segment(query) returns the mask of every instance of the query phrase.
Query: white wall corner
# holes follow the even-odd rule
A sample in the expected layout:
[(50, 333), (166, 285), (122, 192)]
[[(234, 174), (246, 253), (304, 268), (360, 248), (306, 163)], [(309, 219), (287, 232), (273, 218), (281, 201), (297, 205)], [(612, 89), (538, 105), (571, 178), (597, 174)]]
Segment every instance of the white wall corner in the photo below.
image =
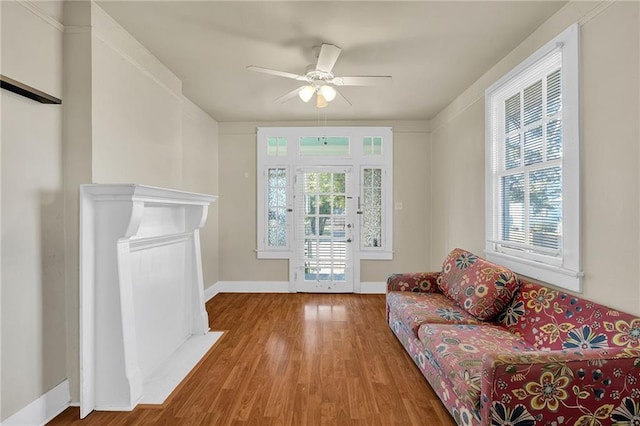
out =
[(2, 426), (26, 426), (43, 425), (50, 421), (63, 411), (70, 406), (69, 380), (66, 380), (61, 383), (1, 423)]
[(196, 120), (202, 121), (206, 121), (213, 120), (217, 125), (217, 121), (201, 108), (187, 97), (182, 94), (182, 103), (183, 113), (192, 118)]
[(204, 289), (204, 297), (205, 303), (212, 299), (215, 296), (220, 292), (219, 287), (219, 282), (217, 282)]

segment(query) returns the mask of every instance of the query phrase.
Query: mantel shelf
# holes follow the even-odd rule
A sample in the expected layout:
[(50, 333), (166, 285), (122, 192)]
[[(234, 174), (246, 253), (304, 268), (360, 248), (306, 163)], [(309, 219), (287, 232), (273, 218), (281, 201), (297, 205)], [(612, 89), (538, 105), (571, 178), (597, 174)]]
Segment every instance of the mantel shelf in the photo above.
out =
[(97, 201), (140, 201), (150, 204), (168, 205), (169, 204), (192, 205), (208, 205), (216, 200), (218, 196), (157, 187), (137, 184), (88, 184), (82, 186), (86, 192), (91, 194), (93, 199)]

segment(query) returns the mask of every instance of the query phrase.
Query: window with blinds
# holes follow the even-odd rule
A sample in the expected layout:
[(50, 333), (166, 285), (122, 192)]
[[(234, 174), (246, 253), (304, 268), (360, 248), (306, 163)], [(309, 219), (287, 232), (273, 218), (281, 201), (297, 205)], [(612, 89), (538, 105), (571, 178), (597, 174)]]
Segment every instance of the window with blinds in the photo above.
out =
[(487, 90), (486, 95), (487, 129), (487, 212), (486, 249), (488, 258), (509, 267), (519, 273), (577, 291), (581, 285), (579, 192), (578, 49), (577, 27), (575, 24)]
[(531, 252), (554, 256), (559, 255), (561, 247), (562, 193), (561, 183), (562, 175), (562, 141), (561, 65), (560, 56), (557, 52), (541, 73), (541, 78), (503, 101), (504, 126), (497, 144), (495, 154), (499, 157), (496, 174), (499, 179), (498, 238), (499, 245), (522, 249), (526, 248)]

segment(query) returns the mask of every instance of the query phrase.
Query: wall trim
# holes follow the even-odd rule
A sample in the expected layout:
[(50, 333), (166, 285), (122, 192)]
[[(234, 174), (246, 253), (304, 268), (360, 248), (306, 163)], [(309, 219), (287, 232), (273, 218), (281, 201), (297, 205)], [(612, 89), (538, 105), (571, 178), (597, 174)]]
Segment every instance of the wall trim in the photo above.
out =
[[(394, 135), (403, 134), (414, 134), (412, 135), (431, 133), (430, 120), (355, 120), (351, 121), (345, 120), (328, 121), (325, 125), (336, 127), (392, 127)], [(301, 121), (297, 122), (289, 121), (265, 122), (264, 121), (248, 122), (243, 121), (235, 122), (219, 122), (219, 136), (240, 136), (255, 135), (258, 127), (318, 127), (317, 121)]]
[(165, 65), (134, 37), (126, 30), (112, 17), (92, 0), (91, 4), (92, 8), (91, 15), (93, 24), (92, 27), (92, 35), (109, 47), (141, 71), (166, 90), (178, 100), (182, 101), (182, 81)]
[(70, 406), (69, 380), (65, 380), (19, 411), (0, 423), (3, 426), (43, 425), (50, 421)]
[(43, 20), (43, 21), (61, 32), (64, 32), (65, 28), (62, 22), (59, 21), (54, 17), (44, 11), (38, 6), (36, 2), (28, 0), (17, 0), (18, 5), (19, 4), (36, 16)]
[(354, 293), (363, 294), (386, 294), (386, 282), (382, 281), (383, 282), (360, 282), (360, 291)]
[[(290, 293), (289, 286), (289, 282), (285, 281), (219, 281), (204, 289), (204, 297), (207, 302), (219, 293), (227, 292), (228, 293)], [(354, 294), (384, 294), (386, 290), (386, 282), (360, 282), (360, 291), (354, 291)]]
[(69, 25), (64, 27), (64, 32), (70, 34), (85, 34), (89, 33), (89, 35), (92, 31), (92, 27), (88, 25)]
[(234, 293), (289, 293), (289, 281), (219, 281), (204, 290), (204, 295), (205, 301), (208, 301), (216, 295), (223, 292)]
[[(594, 19), (616, 2), (605, 0), (591, 4), (586, 2), (569, 2), (563, 6), (509, 52), (496, 62), (491, 68), (478, 78), (461, 93), (433, 117), (429, 121), (429, 125), (432, 132), (438, 131), (485, 97), (485, 90), (545, 44), (573, 23), (578, 23), (580, 27)], [(549, 37), (545, 37), (541, 40), (538, 39), (540, 34), (544, 34), (546, 30), (556, 35)], [(510, 61), (515, 63), (510, 65)]]

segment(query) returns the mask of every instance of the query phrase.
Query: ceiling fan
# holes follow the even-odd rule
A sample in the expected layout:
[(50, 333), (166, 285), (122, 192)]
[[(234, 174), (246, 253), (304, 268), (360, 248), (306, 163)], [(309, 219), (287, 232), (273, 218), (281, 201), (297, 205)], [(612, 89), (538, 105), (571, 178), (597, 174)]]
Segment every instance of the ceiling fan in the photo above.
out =
[(332, 70), (341, 52), (340, 48), (331, 44), (323, 44), (317, 48), (317, 61), (315, 65), (308, 66), (304, 74), (297, 74), (250, 65), (246, 68), (251, 71), (264, 73), (301, 81), (306, 83), (273, 101), (283, 103), (297, 96), (306, 103), (316, 94), (316, 107), (325, 108), (338, 94), (351, 106), (351, 102), (338, 92), (334, 86), (370, 86), (384, 84), (391, 81), (392, 76), (359, 76), (339, 77), (334, 75)]

